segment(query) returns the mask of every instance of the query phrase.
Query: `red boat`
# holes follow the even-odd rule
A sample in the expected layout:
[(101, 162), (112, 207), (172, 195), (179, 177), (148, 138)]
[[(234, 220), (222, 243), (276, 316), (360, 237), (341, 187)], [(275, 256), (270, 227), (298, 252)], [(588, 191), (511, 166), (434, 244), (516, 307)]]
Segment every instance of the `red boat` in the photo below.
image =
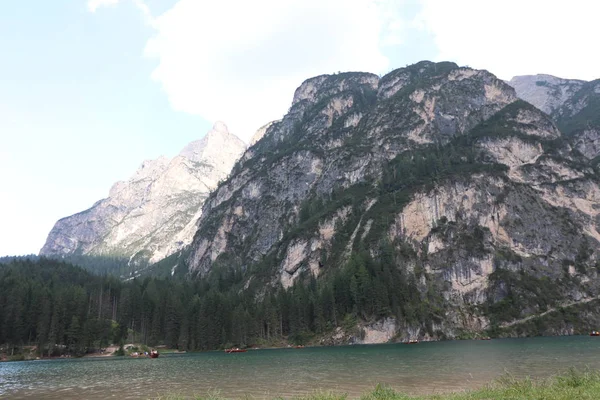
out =
[(245, 349), (236, 348), (232, 348), (230, 349), (225, 349), (225, 352), (228, 353), (238, 353), (247, 352), (247, 350)]
[(150, 358), (158, 358), (159, 356), (159, 355), (158, 351), (154, 350), (153, 349), (150, 353)]

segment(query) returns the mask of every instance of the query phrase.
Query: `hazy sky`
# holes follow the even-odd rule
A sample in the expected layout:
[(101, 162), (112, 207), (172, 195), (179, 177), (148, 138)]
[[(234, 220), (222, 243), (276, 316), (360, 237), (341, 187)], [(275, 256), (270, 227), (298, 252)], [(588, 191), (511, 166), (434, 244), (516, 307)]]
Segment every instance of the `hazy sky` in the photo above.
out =
[(0, 255), (37, 253), (56, 220), (91, 207), (95, 201), (105, 197), (114, 181), (127, 179), (145, 159), (174, 155), (188, 142), (201, 138), (215, 120), (224, 120), (233, 132), (246, 141), (258, 127), (271, 120), (280, 118), (289, 107), (294, 89), (305, 79), (318, 74), (355, 70), (383, 73), (424, 59), (454, 61), (462, 65), (487, 69), (505, 79), (522, 74), (547, 73), (568, 78), (593, 79), (600, 77), (600, 56), (595, 47), (600, 6), (589, 0), (554, 1), (522, 0), (217, 0), (0, 0)]

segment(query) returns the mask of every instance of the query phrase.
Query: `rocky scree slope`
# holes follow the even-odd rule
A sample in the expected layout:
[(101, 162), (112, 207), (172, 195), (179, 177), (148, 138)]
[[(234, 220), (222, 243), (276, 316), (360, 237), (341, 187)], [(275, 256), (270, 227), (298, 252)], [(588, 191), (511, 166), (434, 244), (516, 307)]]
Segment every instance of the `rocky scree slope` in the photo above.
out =
[[(347, 73), (309, 78), (296, 91), (288, 114), (268, 127), (263, 137), (240, 158), (229, 177), (207, 198), (187, 260), (192, 274), (205, 275), (218, 268), (238, 268), (246, 272), (245, 288), (260, 294), (265, 288), (280, 285), (286, 288), (314, 281), (336, 288), (335, 274), (350, 267), (359, 272), (348, 278), (354, 294), (361, 292), (360, 282), (365, 282), (363, 303), (383, 292), (384, 302), (379, 312), (357, 313), (370, 327), (357, 340), (372, 336), (372, 329), (385, 329), (385, 337), (459, 337), (486, 330), (508, 335), (521, 334), (517, 320), (599, 295), (597, 269), (600, 186), (590, 159), (558, 129), (574, 123), (565, 110), (575, 104), (591, 105), (576, 95), (556, 106), (557, 123), (539, 109), (519, 99), (514, 89), (488, 72), (445, 63), (423, 62), (394, 71), (381, 78), (369, 73)], [(564, 318), (559, 326), (545, 327), (542, 333), (573, 332), (573, 326)], [(402, 295), (392, 292), (404, 287)]]
[(197, 228), (196, 223), (202, 212), (201, 206), (211, 190), (217, 187), (218, 183), (226, 178), (235, 162), (245, 149), (245, 144), (228, 130), (224, 123), (218, 122), (202, 139), (188, 144), (173, 160), (163, 157), (145, 162), (128, 181), (115, 183), (111, 189), (108, 198), (98, 201), (90, 209), (59, 220), (52, 229), (40, 254), (48, 256), (88, 255), (129, 258), (129, 265), (143, 265), (156, 262), (190, 244)]

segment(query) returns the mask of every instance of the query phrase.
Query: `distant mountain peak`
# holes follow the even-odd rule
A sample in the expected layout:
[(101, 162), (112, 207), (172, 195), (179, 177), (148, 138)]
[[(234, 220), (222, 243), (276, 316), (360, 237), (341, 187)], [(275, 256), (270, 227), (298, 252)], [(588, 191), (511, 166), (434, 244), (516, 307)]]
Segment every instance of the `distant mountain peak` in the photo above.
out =
[(202, 139), (190, 143), (173, 159), (162, 156), (153, 160), (145, 160), (138, 169), (128, 180), (116, 182), (110, 190), (108, 198), (98, 201), (89, 210), (59, 220), (50, 233), (40, 255), (60, 256), (72, 254), (117, 256), (130, 259), (133, 264), (158, 261), (190, 243), (195, 232), (195, 224), (202, 212), (201, 207), (205, 199), (221, 180), (227, 177), (236, 161), (245, 150), (245, 143), (230, 132), (224, 122), (217, 122)]
[(192, 161), (217, 165), (223, 170), (231, 170), (235, 161), (245, 149), (246, 145), (240, 138), (229, 132), (225, 123), (219, 121), (214, 124), (212, 129), (201, 139), (192, 142), (185, 146), (179, 154), (180, 155)]
[(216, 121), (213, 126), (212, 131), (221, 133), (228, 134), (230, 133), (226, 124), (222, 121)]
[(518, 96), (523, 99), (532, 104), (546, 113), (550, 114), (559, 108), (573, 96), (586, 82), (581, 80), (569, 79), (565, 79), (546, 74), (530, 75), (516, 76), (506, 83), (510, 84), (516, 91)]

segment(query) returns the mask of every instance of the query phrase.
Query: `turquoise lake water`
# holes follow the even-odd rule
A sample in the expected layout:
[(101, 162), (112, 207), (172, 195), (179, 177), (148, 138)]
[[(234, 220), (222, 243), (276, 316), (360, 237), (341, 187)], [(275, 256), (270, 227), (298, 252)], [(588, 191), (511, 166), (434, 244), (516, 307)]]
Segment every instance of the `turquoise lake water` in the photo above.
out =
[(387, 384), (397, 390), (413, 394), (437, 393), (480, 387), (508, 373), (514, 376), (541, 378), (566, 371), (570, 367), (600, 369), (600, 338), (578, 336), (478, 341), (454, 341), (423, 343), (415, 345), (394, 344), (284, 349), (250, 350), (246, 353), (226, 354), (222, 352), (215, 352), (163, 355), (157, 359), (139, 359), (119, 357), (49, 360), (0, 363), (0, 398), (21, 399), (124, 399), (155, 398), (164, 394), (203, 395), (213, 391), (230, 398), (250, 397), (261, 398), (288, 397), (311, 393), (318, 390), (342, 392), (354, 397), (371, 390), (379, 383)]

